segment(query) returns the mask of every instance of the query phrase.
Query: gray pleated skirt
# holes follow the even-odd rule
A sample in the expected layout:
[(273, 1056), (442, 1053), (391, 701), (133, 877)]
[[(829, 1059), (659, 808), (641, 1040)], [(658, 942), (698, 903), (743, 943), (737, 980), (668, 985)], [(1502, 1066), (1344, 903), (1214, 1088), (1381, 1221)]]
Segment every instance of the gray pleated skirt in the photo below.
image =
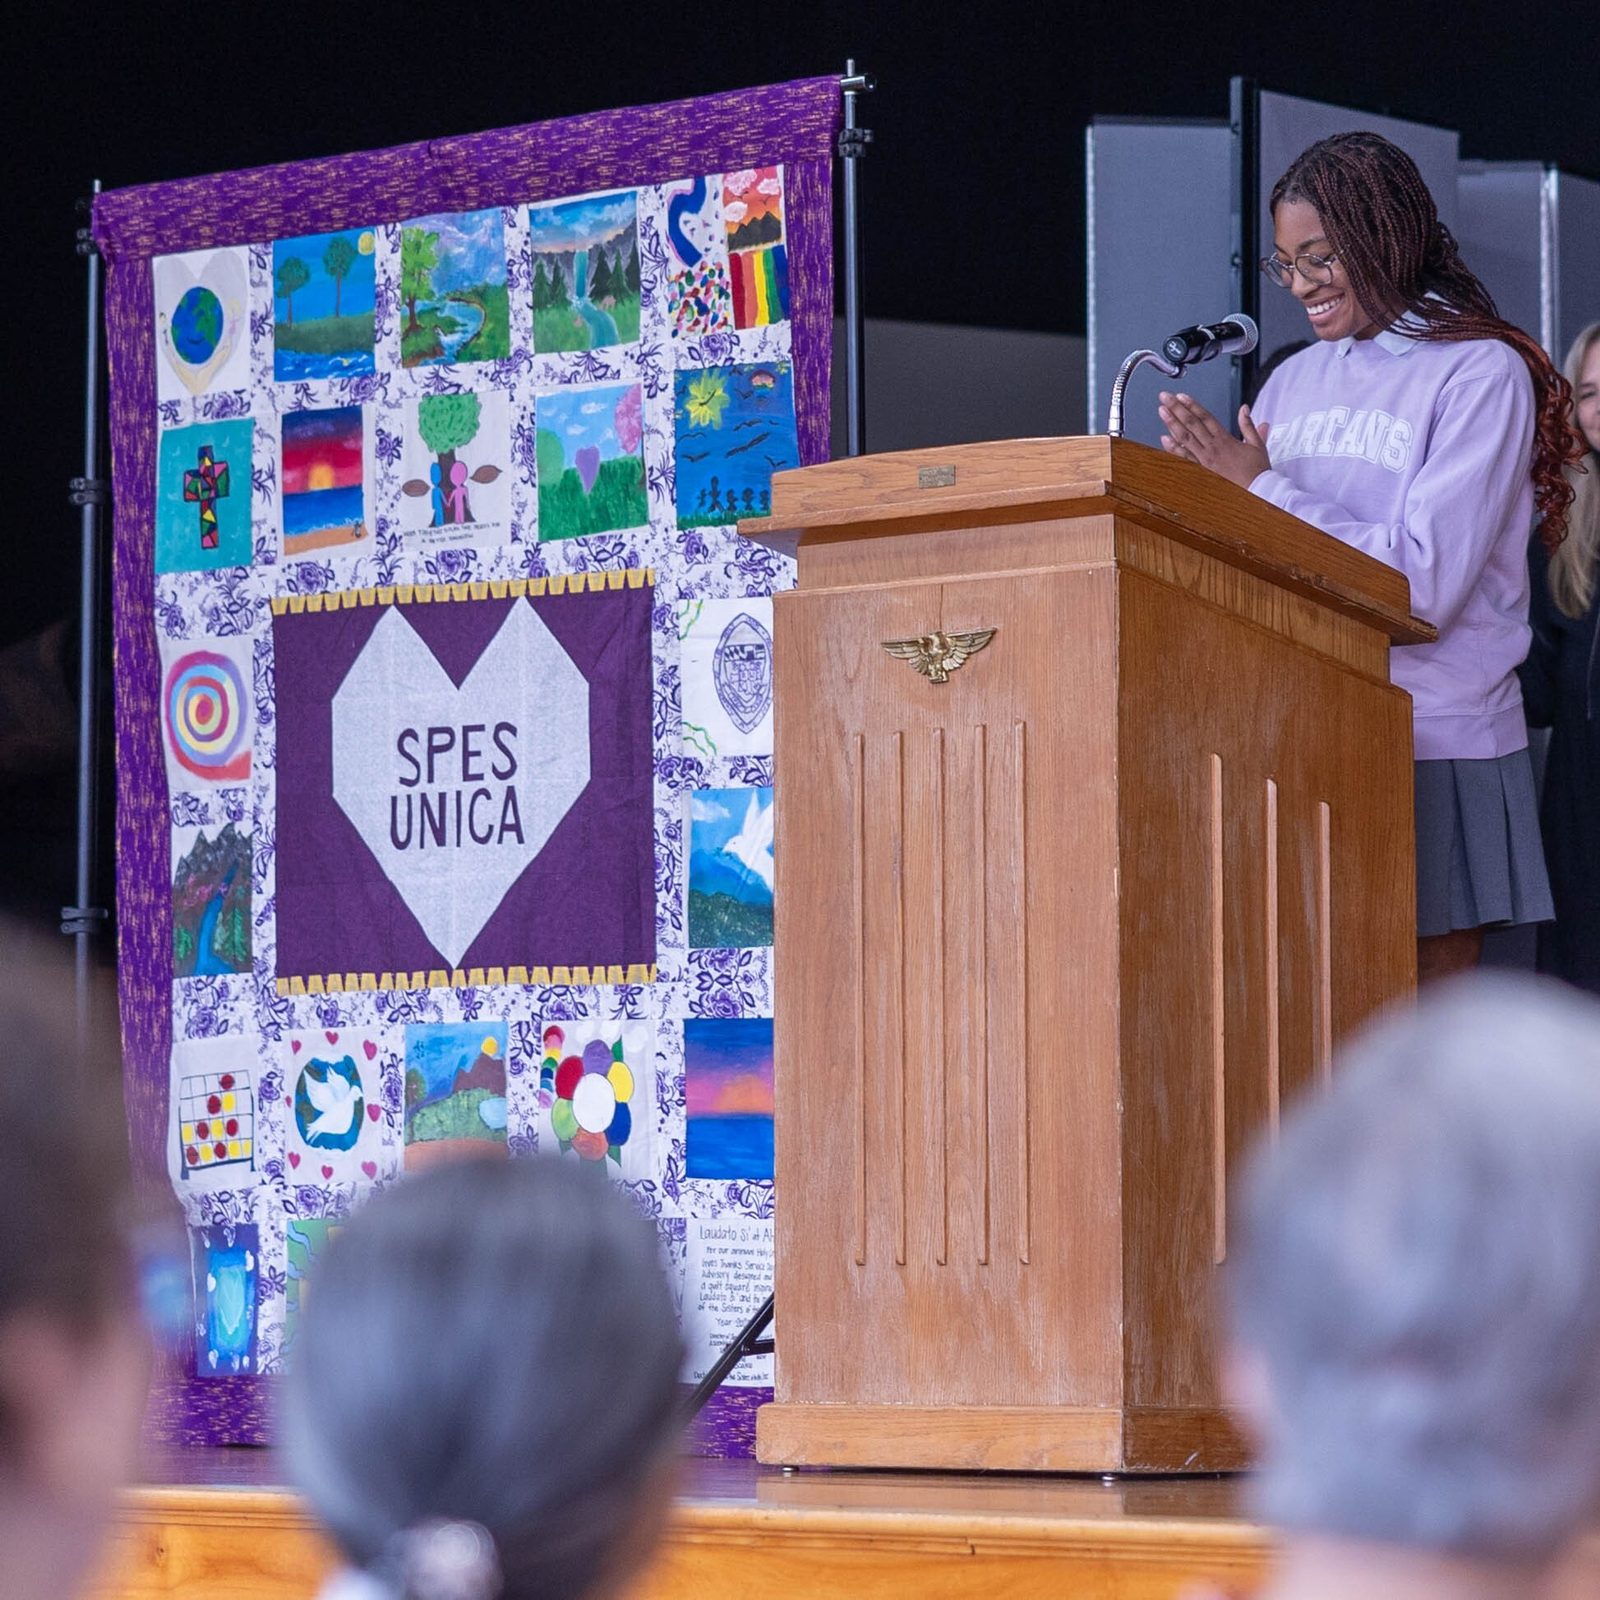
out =
[(1536, 790), (1527, 749), (1496, 759), (1416, 761), (1415, 779), (1418, 934), (1423, 937), (1482, 926), (1543, 922), (1554, 916), (1538, 821)]

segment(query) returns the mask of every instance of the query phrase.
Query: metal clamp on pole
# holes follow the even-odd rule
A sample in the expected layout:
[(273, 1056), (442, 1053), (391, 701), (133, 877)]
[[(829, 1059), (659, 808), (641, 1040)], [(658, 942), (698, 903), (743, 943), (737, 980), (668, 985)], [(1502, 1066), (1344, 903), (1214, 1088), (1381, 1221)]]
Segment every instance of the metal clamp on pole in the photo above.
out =
[[(91, 225), (93, 200), (87, 196), (75, 201), (75, 213), (84, 220), (75, 230), (75, 252), (80, 257), (98, 257), (100, 252), (94, 239)], [(99, 192), (98, 180), (95, 184), (95, 193)]]
[(103, 478), (90, 478), (75, 476), (69, 480), (69, 503), (77, 508), (109, 504), (111, 495), (110, 481)]
[(101, 930), (109, 923), (110, 913), (105, 908), (65, 906), (60, 909), (60, 930), (63, 935), (75, 938), (80, 936), (87, 937)]
[(876, 81), (872, 75), (857, 70), (855, 60), (849, 59), (840, 81), (841, 91), (844, 98), (844, 126), (837, 138), (840, 156), (861, 154), (861, 147), (874, 141), (872, 130), (860, 126), (857, 119), (859, 95), (875, 91)]

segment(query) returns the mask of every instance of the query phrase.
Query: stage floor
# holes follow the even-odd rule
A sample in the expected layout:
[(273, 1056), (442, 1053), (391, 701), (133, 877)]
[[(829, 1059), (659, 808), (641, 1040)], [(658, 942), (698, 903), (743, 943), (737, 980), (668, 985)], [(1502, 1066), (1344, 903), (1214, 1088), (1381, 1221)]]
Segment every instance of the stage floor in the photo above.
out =
[[(1268, 1536), (1239, 1512), (1240, 1480), (1207, 1478), (1101, 1481), (1095, 1478), (806, 1471), (786, 1472), (746, 1462), (689, 1460), (662, 1552), (633, 1592), (640, 1600), (889, 1599), (943, 1600), (1073, 1596), (1073, 1600), (1169, 1600), (1195, 1580), (1211, 1580), (1246, 1595), (1261, 1582), (1271, 1555)], [(309, 1600), (330, 1567), (331, 1555), (267, 1450), (188, 1451), (152, 1463), (148, 1483), (127, 1493), (112, 1558), (93, 1600)], [(1600, 1594), (1599, 1540), (1585, 1548), (1582, 1568), (1560, 1587), (1560, 1600)]]
[[(1164, 1600), (1197, 1575), (1252, 1585), (1263, 1570), (1267, 1541), (1237, 1514), (1237, 1484), (1214, 1478), (1102, 1483), (1099, 1479), (771, 1470), (750, 1463), (693, 1459), (684, 1462), (684, 1479), (663, 1551), (634, 1593), (656, 1600), (785, 1597), (957, 1596), (1115, 1596), (1119, 1600)], [(331, 1556), (268, 1450), (218, 1450), (180, 1452), (151, 1463), (148, 1483), (127, 1493), (111, 1564), (95, 1600), (215, 1600), (235, 1594), (257, 1600), (308, 1600), (329, 1568)]]

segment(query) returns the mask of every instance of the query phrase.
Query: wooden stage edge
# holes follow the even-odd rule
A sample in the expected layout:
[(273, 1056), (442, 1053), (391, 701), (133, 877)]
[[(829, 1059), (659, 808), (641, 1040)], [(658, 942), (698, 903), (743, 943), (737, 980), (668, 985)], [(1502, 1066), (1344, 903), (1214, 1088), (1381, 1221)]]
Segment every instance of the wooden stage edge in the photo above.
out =
[[(1128, 1479), (772, 1469), (745, 1462), (689, 1460), (662, 1551), (631, 1593), (634, 1600), (742, 1600), (771, 1595), (790, 1600), (870, 1600), (914, 1594), (918, 1600), (1003, 1600), (1070, 1595), (1076, 1600), (1169, 1600), (1200, 1579), (1248, 1594), (1264, 1580), (1271, 1556), (1271, 1539), (1239, 1511), (1240, 1480), (1215, 1478)], [(332, 1555), (299, 1499), (281, 1485), (275, 1458), (267, 1451), (196, 1450), (166, 1459), (149, 1483), (126, 1493), (105, 1575), (93, 1591), (93, 1600), (311, 1600), (332, 1565)], [(1548, 1600), (1571, 1600), (1600, 1593), (1599, 1538), (1585, 1545)]]
[[(771, 1595), (795, 1599), (917, 1594), (919, 1600), (960, 1596), (1115, 1596), (1119, 1600), (1166, 1600), (1198, 1577), (1250, 1589), (1265, 1573), (1269, 1541), (1237, 1513), (1238, 1485), (1217, 1478), (1104, 1482), (1084, 1478), (775, 1469), (747, 1461), (688, 1460), (663, 1549), (633, 1591), (636, 1600), (710, 1600)], [(171, 1457), (155, 1481), (126, 1492), (106, 1575), (93, 1591), (94, 1600), (214, 1600), (237, 1595), (256, 1600), (309, 1600), (331, 1567), (332, 1556), (299, 1499), (273, 1481), (280, 1475), (270, 1451), (204, 1450)]]

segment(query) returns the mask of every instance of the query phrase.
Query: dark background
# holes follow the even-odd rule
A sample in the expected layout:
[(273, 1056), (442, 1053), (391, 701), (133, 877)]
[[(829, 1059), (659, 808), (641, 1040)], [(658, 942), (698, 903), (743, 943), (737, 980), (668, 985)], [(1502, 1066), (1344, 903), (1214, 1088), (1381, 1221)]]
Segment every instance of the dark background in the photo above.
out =
[[(0, 608), (0, 905), (42, 917), (71, 897), (78, 517), (66, 503), (66, 479), (81, 470), (83, 265), (73, 252), (74, 202), (96, 177), (111, 187), (341, 152), (840, 70), (850, 54), (880, 80), (864, 117), (878, 137), (864, 168), (867, 311), (872, 317), (1070, 332), (1084, 329), (1083, 130), (1094, 114), (1224, 118), (1231, 74), (1250, 75), (1272, 89), (1458, 128), (1464, 158), (1543, 160), (1600, 177), (1600, 90), (1592, 11), (1586, 6), (1367, 3), (1169, 6), (1126, 0), (1114, 4), (824, 5), (795, 0), (651, 7), (578, 0), (524, 4), (77, 4), (16, 7), (6, 61), (8, 211), (17, 230), (3, 315), (10, 564)], [(1149, 247), (1183, 270), (1184, 246), (1151, 219)]]

